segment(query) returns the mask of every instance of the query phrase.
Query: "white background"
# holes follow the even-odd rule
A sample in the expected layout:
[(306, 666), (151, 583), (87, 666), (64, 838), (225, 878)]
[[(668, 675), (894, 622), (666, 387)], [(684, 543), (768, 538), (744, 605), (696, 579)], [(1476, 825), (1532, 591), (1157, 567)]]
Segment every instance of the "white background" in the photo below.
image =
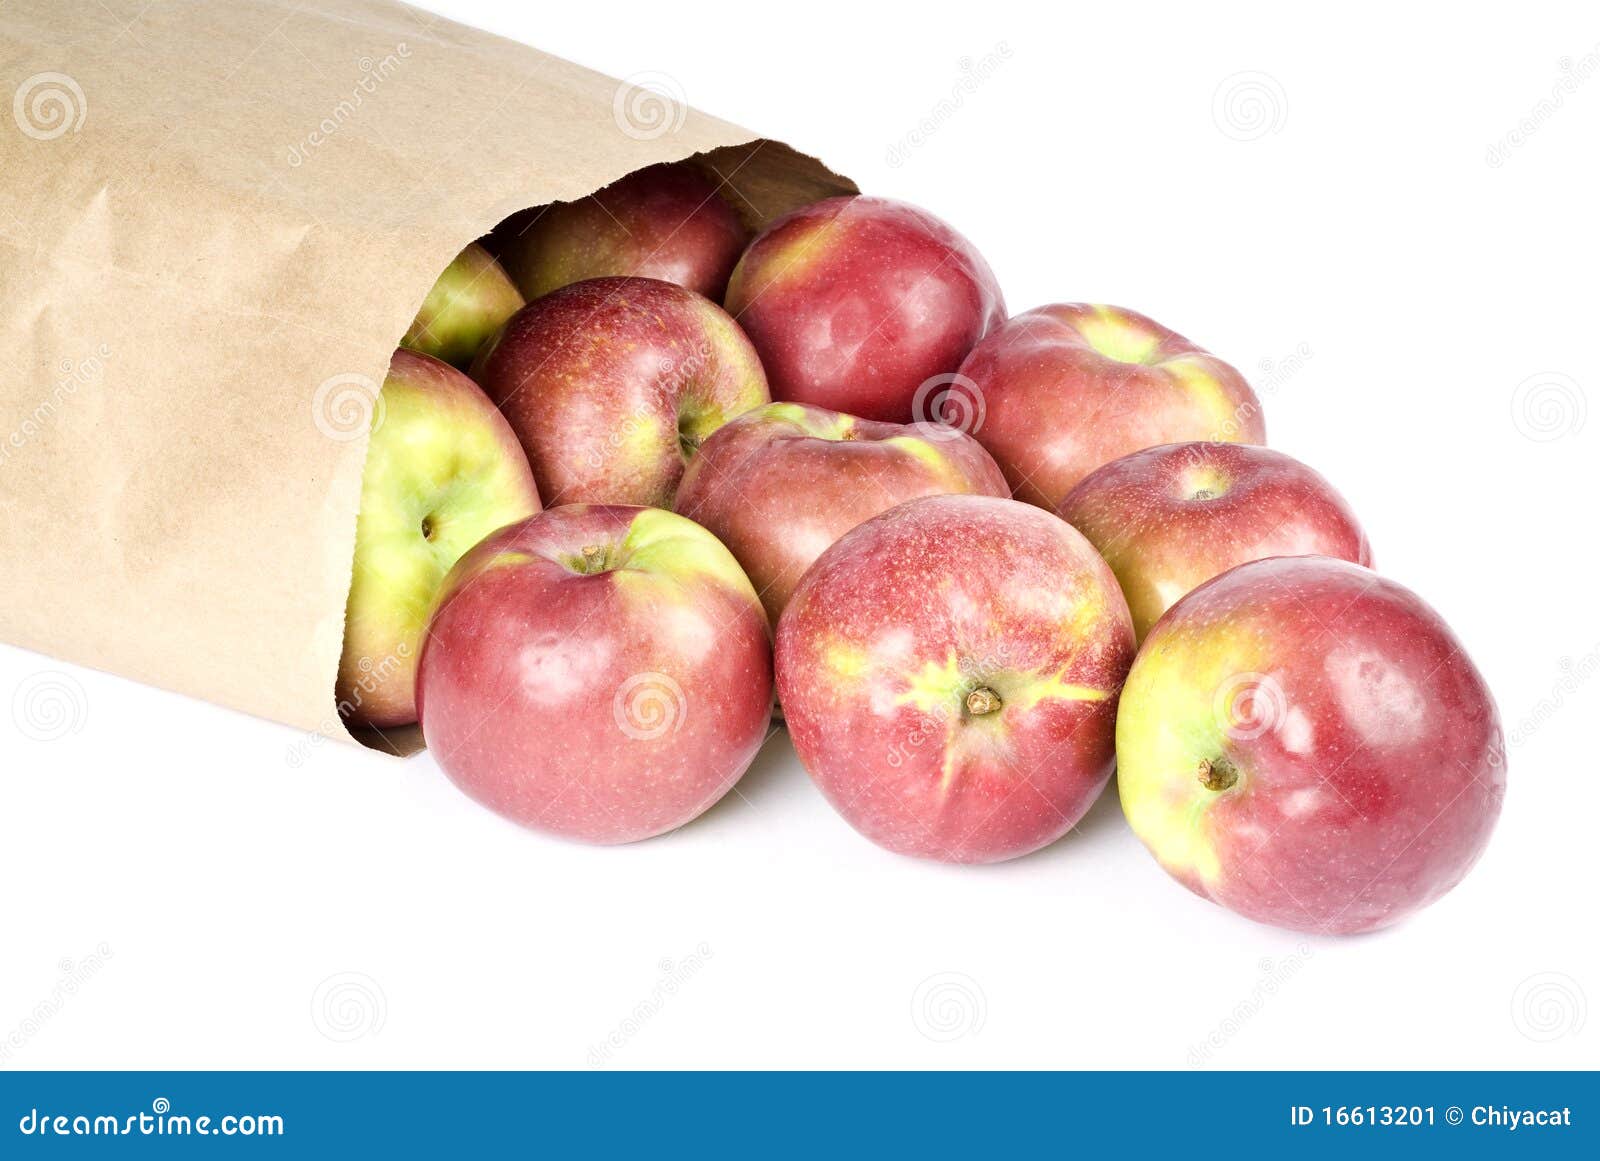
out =
[[(1451, 897), (1394, 930), (1361, 939), (1309, 940), (1237, 919), (1171, 883), (1127, 830), (1112, 792), (1071, 836), (1038, 855), (990, 869), (936, 866), (879, 852), (832, 815), (778, 735), (726, 802), (678, 834), (626, 849), (584, 849), (516, 830), (457, 795), (426, 756), (405, 763), (326, 743), (296, 769), (297, 732), (19, 651), (0, 648), (0, 875), (8, 911), (0, 960), (0, 1066), (589, 1066), (605, 1045), (605, 1066), (1556, 1067), (1600, 1065), (1600, 963), (1595, 926), (1600, 627), (1595, 598), (1600, 362), (1596, 355), (1600, 26), (1591, 3), (1524, 4), (1492, 21), (1407, 15), (1397, 4), (1347, 6), (1317, 23), (1280, 6), (959, 4), (898, 16), (861, 2), (570, 5), (434, 0), (437, 9), (613, 74), (664, 73), (694, 105), (814, 152), (870, 190), (921, 203), (962, 229), (992, 261), (1015, 312), (1052, 300), (1100, 300), (1141, 309), (1241, 366), (1263, 389), (1271, 442), (1330, 475), (1363, 517), (1384, 571), (1428, 597), (1463, 637), (1495, 690), (1512, 741), (1506, 810), (1486, 857)], [(43, 721), (41, 691), (63, 695), (64, 718)], [(1562, 77), (1590, 75), (1542, 112)]]

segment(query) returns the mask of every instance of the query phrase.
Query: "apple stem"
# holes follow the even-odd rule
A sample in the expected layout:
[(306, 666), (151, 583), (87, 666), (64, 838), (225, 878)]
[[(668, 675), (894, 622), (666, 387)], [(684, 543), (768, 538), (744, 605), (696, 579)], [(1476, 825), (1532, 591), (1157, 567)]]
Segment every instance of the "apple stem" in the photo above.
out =
[(977, 716), (987, 715), (1001, 708), (1001, 699), (994, 691), (986, 687), (979, 687), (972, 690), (965, 699), (966, 710), (971, 714)]
[(1199, 763), (1198, 772), (1199, 780), (1206, 789), (1215, 792), (1227, 791), (1237, 784), (1239, 775), (1236, 767), (1225, 758), (1218, 757), (1213, 759), (1204, 759)]
[(585, 545), (580, 550), (580, 571), (587, 575), (592, 575), (606, 570), (605, 548), (599, 545)]

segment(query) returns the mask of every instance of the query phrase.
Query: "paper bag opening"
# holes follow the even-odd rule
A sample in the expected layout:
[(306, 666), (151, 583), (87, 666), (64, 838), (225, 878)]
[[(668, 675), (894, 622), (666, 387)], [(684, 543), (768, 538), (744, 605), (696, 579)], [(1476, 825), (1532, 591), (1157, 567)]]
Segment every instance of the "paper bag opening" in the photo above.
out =
[[(0, 348), (13, 356), (0, 366), (0, 546), (8, 563), (0, 609), (0, 640), (273, 719), (306, 731), (288, 755), (297, 762), (321, 737), (349, 741), (334, 700), (369, 418), (348, 405), (352, 383), (378, 390), (395, 346), (440, 271), (463, 246), (521, 208), (581, 197), (647, 165), (694, 156), (726, 177), (755, 226), (801, 203), (855, 188), (814, 160), (649, 90), (386, 0), (182, 0), (144, 10), (134, 36), (103, 6), (15, 0), (0, 17), (0, 54), (18, 91), (17, 130), (0, 138)], [(406, 753), (417, 739), (391, 735), (387, 748)]]

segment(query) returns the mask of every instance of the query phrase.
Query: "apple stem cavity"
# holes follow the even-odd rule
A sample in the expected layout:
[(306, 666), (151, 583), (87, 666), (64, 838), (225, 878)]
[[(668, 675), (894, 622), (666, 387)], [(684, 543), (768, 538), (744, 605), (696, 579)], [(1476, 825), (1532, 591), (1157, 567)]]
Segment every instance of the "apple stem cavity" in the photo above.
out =
[(983, 716), (994, 712), (1000, 709), (1002, 704), (1000, 697), (992, 690), (986, 687), (978, 687), (969, 692), (965, 700), (965, 707), (969, 714), (976, 716)]
[(1199, 780), (1206, 789), (1215, 792), (1227, 791), (1237, 784), (1239, 776), (1236, 766), (1225, 758), (1219, 757), (1210, 759), (1204, 759), (1199, 763), (1198, 772)]
[(577, 557), (572, 563), (574, 570), (583, 575), (595, 575), (609, 570), (610, 566), (609, 555), (604, 546), (591, 544), (582, 546)]

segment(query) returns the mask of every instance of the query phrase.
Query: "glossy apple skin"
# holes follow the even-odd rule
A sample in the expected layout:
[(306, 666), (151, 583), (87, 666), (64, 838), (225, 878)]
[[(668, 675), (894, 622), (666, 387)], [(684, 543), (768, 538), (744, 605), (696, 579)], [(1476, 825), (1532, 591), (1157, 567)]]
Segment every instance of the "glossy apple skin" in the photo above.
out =
[(524, 299), (505, 272), (485, 248), (475, 242), (466, 247), (444, 271), (429, 292), (400, 345), (405, 348), (426, 354), (463, 369), (468, 367), (479, 350), (524, 303)]
[(352, 725), (386, 729), (416, 721), (415, 676), (421, 636), (441, 582), (457, 560), (488, 533), (540, 511), (540, 500), (528, 462), (508, 424), (484, 393), (464, 374), (431, 357), (406, 350), (395, 351), (374, 415), (364, 472), (337, 694), (341, 714)]
[(805, 206), (776, 221), (749, 245), (730, 279), (725, 305), (751, 337), (762, 357), (775, 399), (813, 404), (871, 419), (901, 423), (935, 418), (931, 413), (913, 414), (918, 389), (932, 377), (952, 374), (976, 343), (1006, 318), (1003, 297), (991, 269), (974, 247), (946, 224), (917, 207), (883, 198), (845, 195)]
[(1368, 540), (1353, 511), (1324, 477), (1296, 459), (1261, 446), (1213, 442), (1192, 442), (1157, 446), (1136, 452), (1096, 469), (1067, 494), (1058, 513), (1087, 537), (1109, 564), (1122, 586), (1140, 641), (1170, 605), (1203, 582), (1244, 562), (1272, 556), (1329, 555), (1371, 568), (1373, 560)]
[(773, 695), (768, 628), (758, 598), (730, 553), (705, 530), (670, 512), (632, 507), (575, 505), (552, 510), (495, 534), (461, 560), (447, 582), (422, 652), (418, 694), (424, 735), (440, 767), (466, 794), (505, 817), (536, 830), (596, 844), (629, 843), (671, 830), (701, 814), (737, 782), (765, 739)]
[(720, 302), (730, 275), (751, 233), (719, 192), (720, 182), (688, 163), (666, 163), (643, 168), (585, 198), (569, 203), (557, 203), (516, 215), (495, 231), (494, 241), (513, 280), (530, 300), (573, 282), (609, 276), (651, 277), (673, 282)]
[(1113, 575), (1080, 534), (1048, 512), (1010, 500), (985, 496), (943, 495), (909, 501), (865, 522), (830, 547), (805, 574), (778, 624), (776, 658), (779, 695), (796, 752), (828, 800), (861, 834), (892, 851), (951, 862), (991, 862), (1020, 856), (1052, 842), (1078, 821), (1102, 790), (1112, 771), (1116, 698), (1135, 649), (1131, 621)]
[(739, 327), (715, 303), (682, 287), (656, 279), (604, 278), (572, 284), (527, 304), (479, 356), (472, 374), (500, 407), (521, 440), (547, 504), (588, 503), (634, 504), (670, 508), (685, 466), (706, 437), (731, 418), (769, 401), (765, 376), (756, 352)]
[(732, 551), (754, 583), (774, 625), (804, 572), (819, 555), (852, 528), (895, 505), (924, 495), (967, 493), (1009, 498), (1009, 490), (998, 467), (977, 442), (957, 430), (929, 424), (902, 425), (865, 420), (830, 410), (793, 403), (775, 403), (743, 414), (715, 432), (691, 462), (678, 492), (676, 510), (710, 529)]
[(1124, 688), (1117, 730), (1118, 779), (1124, 810), (1133, 829), (1171, 874), (1195, 892), (1254, 920), (1325, 935), (1364, 932), (1387, 926), (1434, 901), (1458, 883), (1481, 854), (1500, 810), (1505, 788), (1504, 746), (1499, 718), (1489, 690), (1454, 634), (1434, 611), (1407, 589), (1355, 564), (1324, 557), (1281, 557), (1244, 564), (1201, 586), (1176, 604), (1149, 634)]
[(1265, 443), (1265, 427), (1260, 402), (1239, 371), (1172, 331), (1133, 310), (1077, 303), (1044, 306), (1013, 318), (975, 348), (959, 369), (981, 401), (975, 408), (969, 401), (950, 396), (949, 405), (976, 410), (978, 418), (967, 426), (1002, 466), (1016, 498), (1054, 510), (1069, 490), (1093, 469), (1144, 447), (1195, 440)]

